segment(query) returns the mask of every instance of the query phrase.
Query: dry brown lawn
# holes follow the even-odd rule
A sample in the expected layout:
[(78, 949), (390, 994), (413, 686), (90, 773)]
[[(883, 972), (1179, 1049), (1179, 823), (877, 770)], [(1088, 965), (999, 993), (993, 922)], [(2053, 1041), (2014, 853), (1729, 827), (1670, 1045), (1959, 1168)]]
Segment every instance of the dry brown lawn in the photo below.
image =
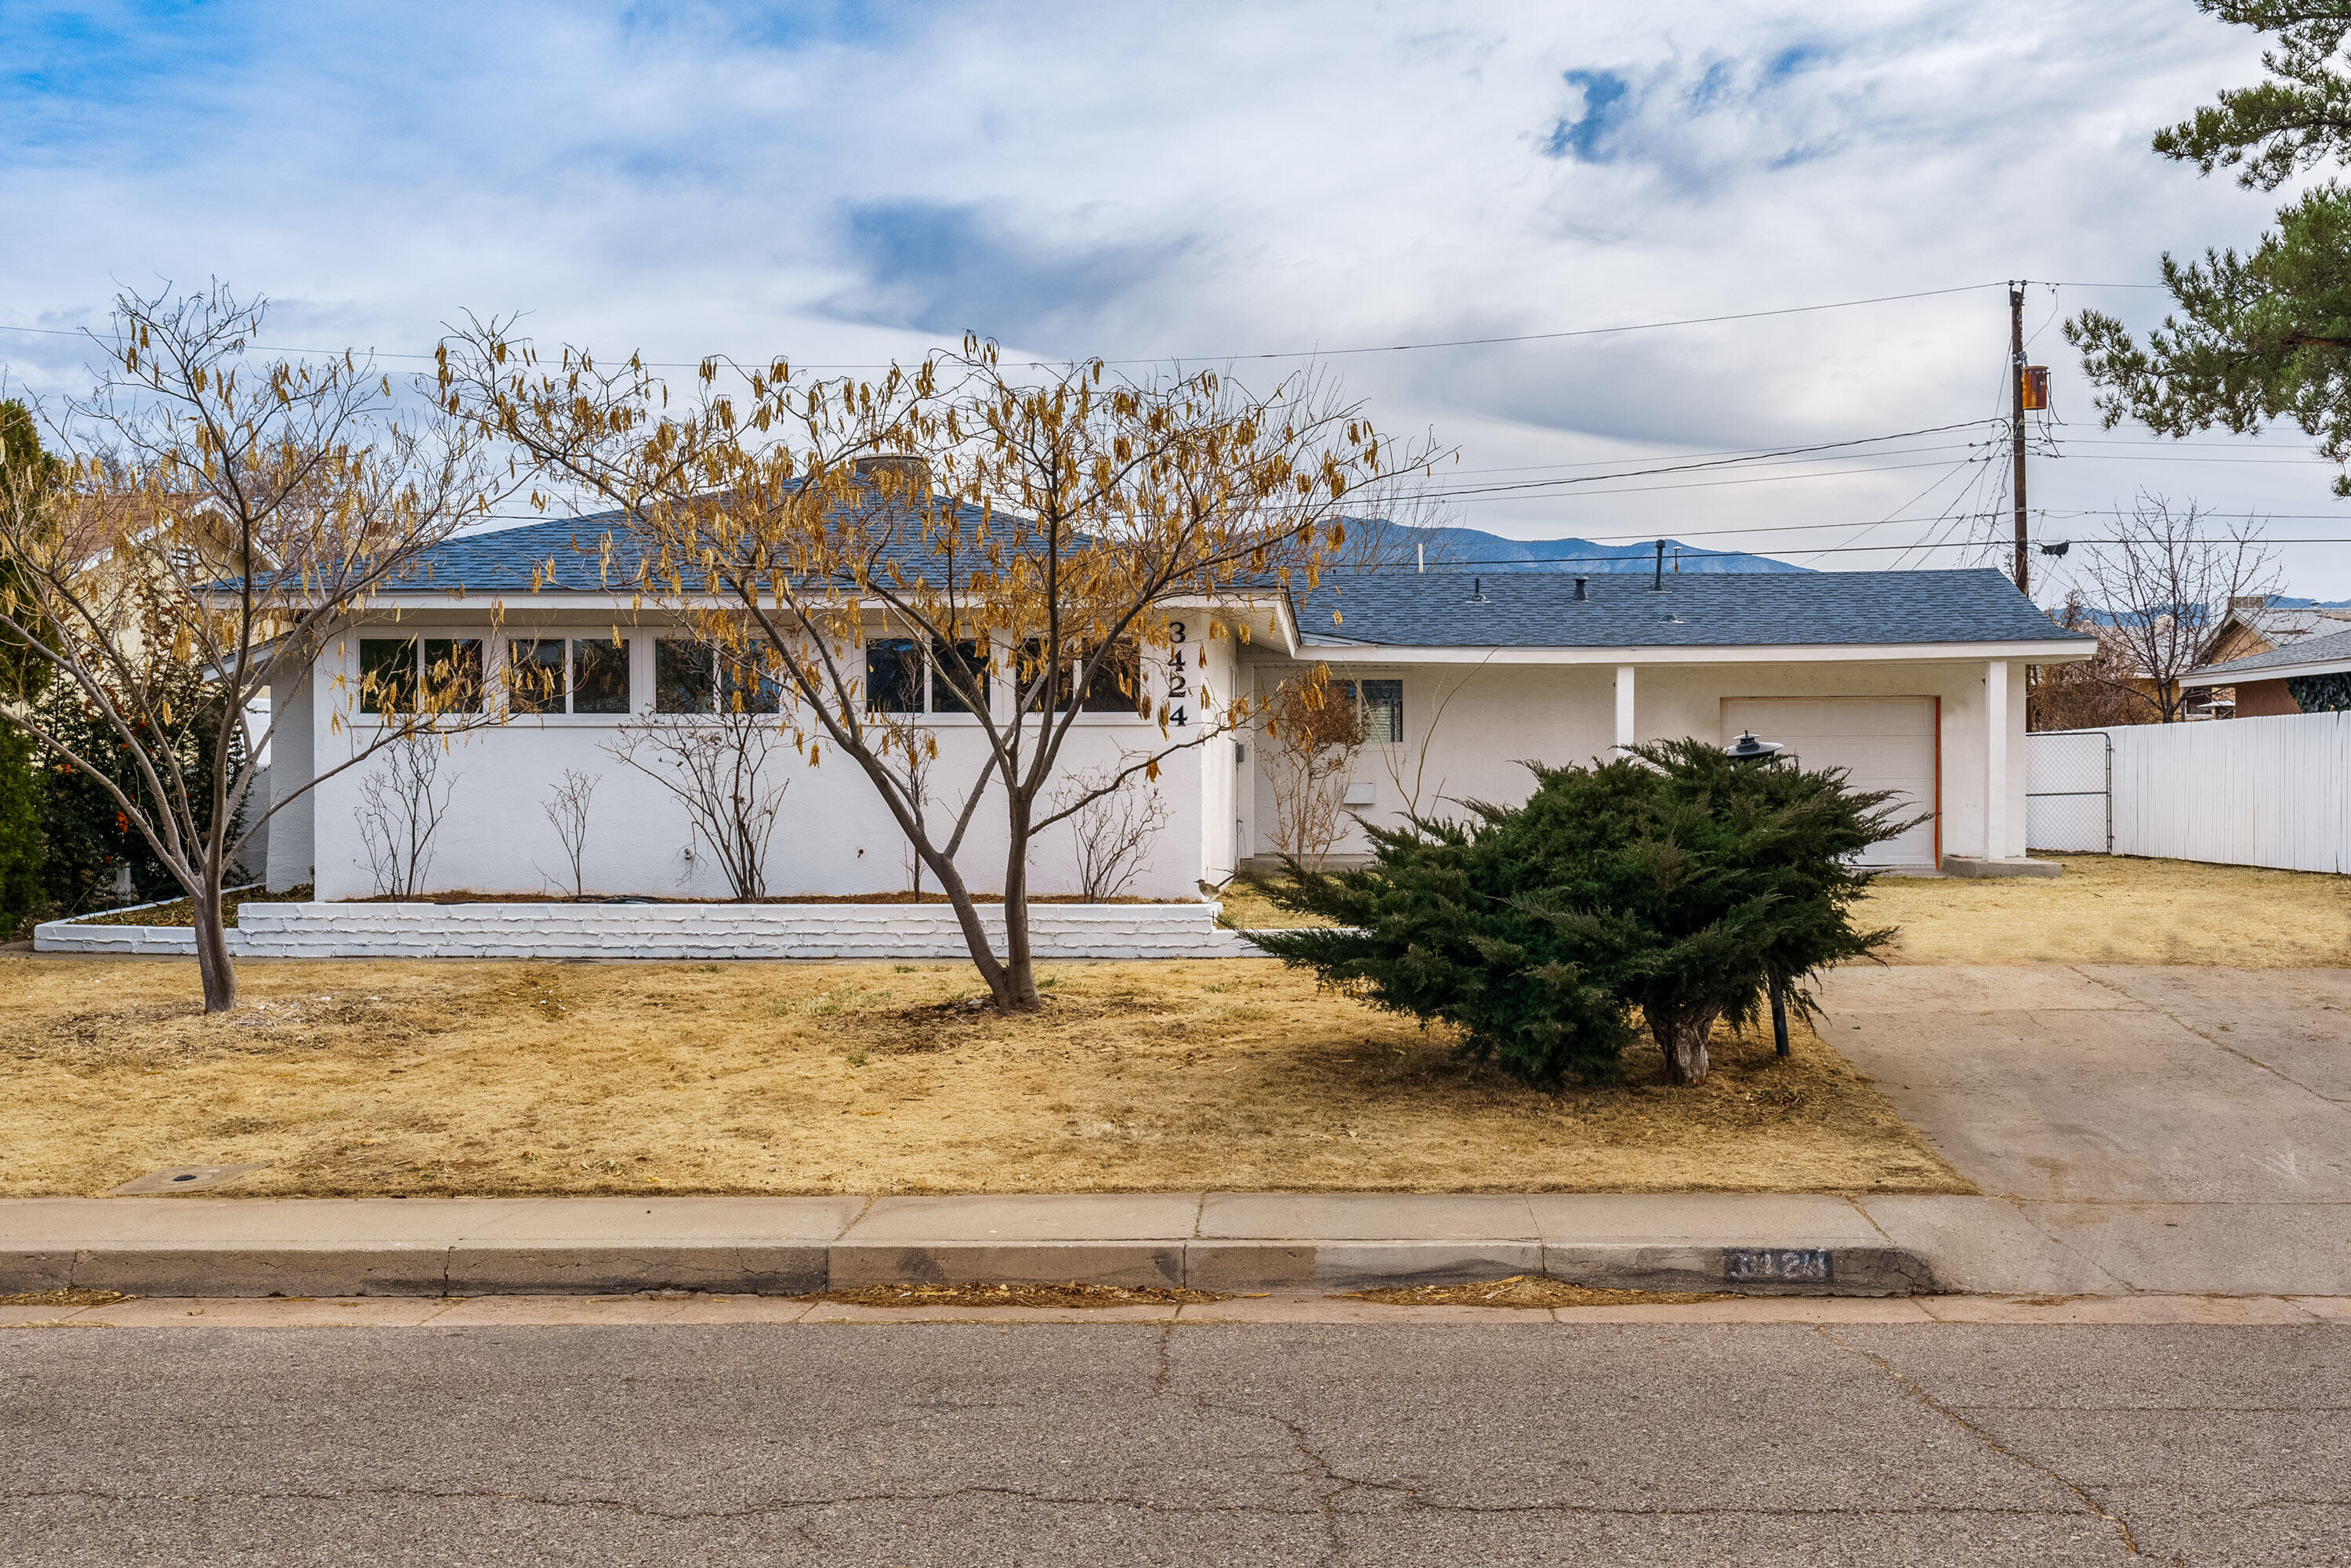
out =
[(1719, 1041), (1716, 1073), (1696, 1090), (1666, 1086), (1653, 1049), (1632, 1051), (1626, 1088), (1550, 1096), (1455, 1059), (1447, 1040), (1336, 995), (1268, 960), (1049, 966), (1050, 1001), (1040, 1019), (1011, 1021), (970, 1005), (977, 977), (958, 965), (246, 964), (244, 1007), (206, 1019), (186, 964), (0, 957), (9, 1024), (0, 1043), (0, 1195), (94, 1194), (165, 1165), (270, 1162), (221, 1196), (1076, 1191), (1173, 1189), (1967, 1191), (1967, 1187), (1837, 1055), (1803, 1031), (1784, 1062), (1763, 1041)]
[[(1992, 879), (1887, 877), (1879, 879), (1858, 917), (1869, 925), (1898, 926), (1901, 934), (1886, 957), (1896, 964), (2109, 963), (2269, 967), (2351, 965), (2351, 877), (2180, 862), (2094, 855), (2051, 856), (2065, 867), (2061, 877)], [(1236, 886), (1225, 895), (1225, 920), (1242, 928), (1329, 924), (1282, 914), (1252, 891)]]
[(2351, 877), (2182, 862), (2091, 855), (2064, 855), (2063, 875), (2053, 879), (1880, 878), (1860, 918), (1901, 929), (1890, 962), (1933, 965), (2063, 963), (2179, 964), (2253, 968), (2351, 965)]

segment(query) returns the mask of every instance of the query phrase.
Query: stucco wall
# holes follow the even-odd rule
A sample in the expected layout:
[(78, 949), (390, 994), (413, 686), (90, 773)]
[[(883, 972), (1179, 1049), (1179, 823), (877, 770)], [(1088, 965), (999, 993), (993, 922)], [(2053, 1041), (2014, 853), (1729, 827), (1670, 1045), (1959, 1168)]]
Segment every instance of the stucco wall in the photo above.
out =
[[(450, 803), (435, 837), (428, 888), (508, 893), (568, 889), (569, 865), (542, 807), (567, 768), (597, 776), (585, 869), (590, 893), (724, 898), (729, 890), (705, 846), (695, 844), (685, 808), (662, 785), (613, 755), (626, 727), (651, 717), (653, 643), (664, 628), (622, 628), (632, 653), (634, 716), (525, 716), (455, 738), (439, 760)], [(816, 767), (778, 743), (768, 766), (786, 789), (767, 867), (770, 894), (882, 893), (911, 886), (911, 853), (869, 780), (846, 757), (821, 744)], [(1128, 894), (1161, 898), (1194, 897), (1220, 845), (1203, 827), (1203, 806), (1229, 792), (1230, 743), (1215, 740), (1168, 760), (1156, 785), (1170, 818)], [(352, 712), (360, 638), (369, 635), (488, 635), (488, 627), (447, 616), (410, 616), (396, 628), (363, 629), (328, 645), (314, 675), (314, 742), (322, 772), (379, 733), (371, 718)], [(357, 826), (363, 780), (383, 766), (378, 758), (323, 781), (315, 794), (316, 886), (322, 900), (364, 896), (376, 891)], [(952, 816), (984, 769), (987, 748), (975, 718), (946, 714), (925, 721), (941, 752), (929, 776), (935, 821)], [(1081, 715), (1061, 756), (1065, 772), (1105, 768), (1165, 745), (1155, 724), (1125, 715)], [(956, 863), (975, 891), (1000, 891), (1007, 868), (1001, 789), (988, 789)], [(1071, 830), (1055, 826), (1030, 846), (1031, 890), (1047, 894), (1079, 892)], [(524, 630), (513, 617), (493, 643), (493, 669), (504, 642), (517, 635), (610, 637), (612, 625), (538, 619)], [(1210, 701), (1221, 702), (1231, 689), (1216, 666), (1232, 662), (1228, 643), (1207, 638)], [(1165, 691), (1170, 672), (1165, 653), (1145, 661), (1154, 699)], [(1187, 647), (1199, 649), (1207, 624), (1187, 623)], [(1186, 714), (1196, 728), (1207, 709), (1196, 700)], [(1197, 690), (1199, 653), (1187, 661)]]
[[(1405, 743), (1365, 747), (1354, 780), (1374, 786), (1377, 802), (1363, 813), (1375, 821), (1396, 820), (1416, 780), (1424, 810), (1458, 810), (1449, 802), (1470, 798), (1513, 803), (1525, 798), (1532, 781), (1519, 759), (1579, 764), (1609, 754), (1615, 739), (1614, 665), (1382, 665), (1351, 661), (1332, 666), (1334, 678), (1400, 678), (1404, 684)], [(1939, 699), (1941, 848), (1946, 853), (1985, 853), (1986, 662), (1973, 661), (1769, 663), (1635, 666), (1635, 726), (1641, 740), (1694, 737), (1722, 743), (1722, 705), (1728, 698), (1787, 696), (1923, 696)], [(2007, 665), (2008, 835), (1998, 857), (2024, 853), (2024, 679), (2022, 663)], [(1250, 774), (1250, 852), (1269, 853), (1274, 813), (1270, 781), (1260, 747)], [(1264, 659), (1251, 672), (1262, 690), (1306, 665)], [(1362, 831), (1352, 826), (1338, 852), (1363, 851)]]
[(2236, 705), (2232, 717), (2281, 716), (2297, 715), (2302, 711), (2283, 679), (2240, 682), (2233, 689)]
[(267, 836), (266, 873), (268, 891), (283, 892), (310, 881), (315, 860), (314, 841), (315, 801), (309, 793), (294, 794), (313, 777), (319, 698), (309, 682), (286, 692), (271, 691), (272, 728), (269, 771), (272, 800), (285, 800), (285, 807), (270, 817), (263, 831)]

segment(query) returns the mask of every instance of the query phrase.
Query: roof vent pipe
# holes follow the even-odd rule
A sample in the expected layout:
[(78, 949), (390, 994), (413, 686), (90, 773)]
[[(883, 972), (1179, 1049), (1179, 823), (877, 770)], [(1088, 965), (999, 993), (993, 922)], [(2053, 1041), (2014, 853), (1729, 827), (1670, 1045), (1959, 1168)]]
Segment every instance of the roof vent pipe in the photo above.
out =
[(1656, 541), (1656, 559), (1652, 591), (1659, 592), (1666, 591), (1663, 581), (1665, 555), (1668, 541), (1661, 539)]
[(1482, 593), (1482, 577), (1473, 577), (1473, 591), (1470, 597), (1470, 602), (1480, 603), (1489, 602), (1488, 597)]
[(1574, 585), (1573, 599), (1578, 601), (1589, 601), (1588, 583), (1588, 577), (1579, 575), (1573, 578)]

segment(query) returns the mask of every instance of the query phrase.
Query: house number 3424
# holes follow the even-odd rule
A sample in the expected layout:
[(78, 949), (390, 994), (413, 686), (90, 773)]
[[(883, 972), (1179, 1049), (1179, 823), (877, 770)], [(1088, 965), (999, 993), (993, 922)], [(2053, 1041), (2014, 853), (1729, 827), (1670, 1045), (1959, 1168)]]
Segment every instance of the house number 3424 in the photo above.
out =
[(1169, 724), (1179, 727), (1188, 725), (1187, 703), (1189, 689), (1184, 647), (1186, 638), (1186, 624), (1179, 621), (1169, 624), (1170, 647), (1166, 667), (1168, 674), (1167, 696), (1169, 706)]

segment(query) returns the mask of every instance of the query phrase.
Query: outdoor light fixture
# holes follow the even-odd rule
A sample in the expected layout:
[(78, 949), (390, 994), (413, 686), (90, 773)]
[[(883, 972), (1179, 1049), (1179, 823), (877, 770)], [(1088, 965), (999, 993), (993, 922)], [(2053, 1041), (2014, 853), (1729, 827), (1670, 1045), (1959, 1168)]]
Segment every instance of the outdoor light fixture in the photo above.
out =
[(1778, 754), (1782, 748), (1782, 745), (1759, 740), (1751, 732), (1743, 732), (1736, 743), (1727, 748), (1727, 754), (1734, 762), (1746, 763), (1768, 760)]

